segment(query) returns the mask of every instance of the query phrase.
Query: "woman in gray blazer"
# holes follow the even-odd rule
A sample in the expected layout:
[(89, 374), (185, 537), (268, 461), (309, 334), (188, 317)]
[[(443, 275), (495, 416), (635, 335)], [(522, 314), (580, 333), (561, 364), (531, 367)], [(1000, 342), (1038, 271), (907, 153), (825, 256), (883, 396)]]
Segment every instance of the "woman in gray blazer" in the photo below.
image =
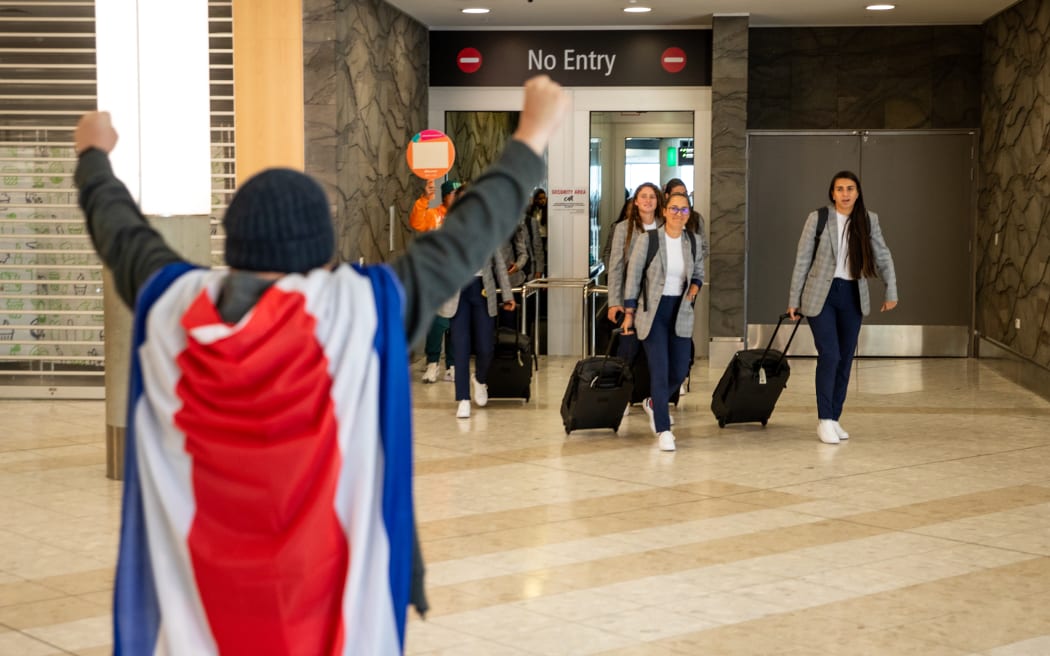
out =
[[(614, 225), (607, 278), (608, 296), (608, 306), (607, 319), (618, 324), (624, 311), (624, 285), (627, 272), (627, 263), (639, 236), (657, 229), (663, 220), (663, 208), (664, 200), (661, 190), (656, 184), (647, 182), (638, 186), (632, 199), (627, 218), (623, 221)], [(638, 346), (637, 339), (631, 334), (621, 335), (617, 348), (617, 356), (630, 362), (634, 361)]]
[[(504, 259), (498, 248), (469, 284), (459, 292), (458, 307), (450, 322), (450, 333), (453, 347), (455, 396), (457, 403), (457, 418), (469, 418), (471, 413), (470, 399), (472, 390), (475, 403), (481, 408), (488, 402), (487, 377), (495, 349), (494, 339), (497, 313), (497, 290), (503, 299), (502, 309), (513, 311), (516, 306)], [(475, 352), (475, 374), (471, 376), (469, 367), (471, 354)], [(465, 186), (458, 191), (463, 193)]]
[(867, 278), (880, 277), (887, 287), (881, 312), (896, 308), (898, 297), (892, 256), (883, 238), (877, 215), (865, 209), (860, 181), (857, 175), (849, 171), (841, 171), (833, 176), (829, 189), (829, 198), (834, 206), (827, 208), (826, 226), (818, 230), (820, 211), (812, 212), (808, 217), (798, 244), (787, 311), (792, 320), (807, 316), (818, 353), (816, 373), (816, 395), (818, 415), (817, 437), (826, 444), (836, 444), (850, 436), (839, 424), (863, 316), (871, 312)]
[[(672, 392), (680, 387), (689, 371), (694, 320), (693, 305), (701, 287), (704, 274), (704, 255), (696, 234), (685, 229), (691, 210), (688, 195), (673, 192), (666, 200), (663, 228), (638, 235), (631, 250), (624, 290), (625, 315), (623, 326), (625, 331), (636, 330), (647, 356), (651, 379), (651, 397), (643, 402), (661, 451), (675, 451), (675, 438), (670, 429), (669, 402)], [(650, 240), (656, 240), (657, 249), (650, 260)]]

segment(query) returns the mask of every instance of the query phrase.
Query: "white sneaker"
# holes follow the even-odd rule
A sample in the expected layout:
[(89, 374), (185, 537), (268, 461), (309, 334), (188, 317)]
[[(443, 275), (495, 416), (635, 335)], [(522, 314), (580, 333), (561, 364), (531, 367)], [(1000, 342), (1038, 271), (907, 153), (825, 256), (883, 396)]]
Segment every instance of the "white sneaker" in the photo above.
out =
[(838, 437), (840, 441), (849, 439), (849, 433), (844, 430), (837, 420), (832, 422), (834, 430)]
[(446, 369), (444, 376), (444, 382), (454, 382), (455, 378), (455, 367), (451, 366)]
[(650, 425), (651, 430), (655, 435), (656, 433), (654, 414), (651, 396), (642, 401), (642, 406), (648, 417)]
[(422, 382), (427, 383), (436, 383), (438, 378), (438, 366), (436, 362), (432, 363), (429, 363), (422, 377)]
[(675, 437), (671, 431), (664, 431), (659, 434), (658, 439), (659, 447), (661, 451), (672, 452), (676, 450), (675, 441)]
[(487, 384), (482, 384), (477, 380), (476, 376), (472, 376), (471, 380), (472, 384), (472, 394), (475, 402), (479, 407), (483, 407), (487, 405), (488, 399)]
[(456, 414), (457, 418), (464, 419), (470, 418), (471, 412), (470, 400), (462, 400), (458, 402), (457, 414)]
[(818, 421), (817, 434), (820, 441), (826, 444), (838, 444), (840, 439), (834, 428), (834, 424), (833, 420), (825, 420), (823, 419)]

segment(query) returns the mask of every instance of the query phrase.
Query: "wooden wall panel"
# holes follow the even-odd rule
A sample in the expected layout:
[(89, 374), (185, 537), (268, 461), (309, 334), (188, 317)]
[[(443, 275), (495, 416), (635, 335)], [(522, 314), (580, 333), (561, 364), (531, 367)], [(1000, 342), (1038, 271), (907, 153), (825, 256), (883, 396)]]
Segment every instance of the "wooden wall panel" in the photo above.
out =
[(302, 5), (301, 0), (233, 0), (234, 100), (236, 147), (236, 170), (238, 184), (264, 168), (282, 166), (302, 170), (304, 166), (304, 115)]

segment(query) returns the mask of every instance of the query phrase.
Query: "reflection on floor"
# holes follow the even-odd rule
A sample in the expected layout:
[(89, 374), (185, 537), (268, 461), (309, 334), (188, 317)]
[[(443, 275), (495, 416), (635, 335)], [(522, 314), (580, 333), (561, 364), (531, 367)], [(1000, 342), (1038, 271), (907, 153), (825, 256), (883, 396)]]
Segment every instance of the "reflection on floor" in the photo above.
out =
[[(842, 422), (853, 437), (838, 447), (816, 441), (812, 360), (797, 360), (791, 381), (768, 427), (738, 424), (720, 430), (707, 409), (718, 374), (700, 363), (676, 417), (677, 453), (660, 453), (642, 412), (636, 407), (619, 431), (584, 431), (565, 436), (558, 411), (572, 359), (544, 358), (531, 402), (495, 401), (457, 421), (451, 383), (415, 384), (416, 492), (432, 613), (408, 624), (408, 653), (501, 656), (539, 654), (693, 655), (697, 654), (806, 656), (852, 654), (995, 655), (1050, 654), (1050, 404), (973, 360), (859, 360)], [(110, 602), (121, 486), (104, 478), (104, 408), (102, 402), (0, 401), (4, 429), (0, 441), (0, 654), (110, 654)]]

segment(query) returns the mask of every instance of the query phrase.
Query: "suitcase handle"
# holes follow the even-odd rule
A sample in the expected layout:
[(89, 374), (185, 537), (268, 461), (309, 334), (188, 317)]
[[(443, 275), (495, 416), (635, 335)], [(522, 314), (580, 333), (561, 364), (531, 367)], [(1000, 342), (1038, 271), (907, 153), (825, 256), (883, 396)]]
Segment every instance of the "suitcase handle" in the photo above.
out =
[[(796, 316), (800, 318), (795, 324), (788, 341), (781, 353), (780, 357), (777, 362), (774, 371), (779, 371), (781, 365), (800, 325), (803, 315), (796, 312)], [(772, 346), (776, 336), (780, 328), (784, 321), (790, 319), (790, 314), (784, 313), (779, 316), (777, 325), (768, 342), (762, 357), (761, 361), (765, 361), (767, 355)]]
[(596, 381), (604, 375), (604, 369), (611, 357), (613, 346), (618, 340), (623, 333), (623, 327), (617, 327), (611, 331), (611, 337), (606, 347), (603, 363), (598, 375), (593, 378), (590, 382), (590, 387), (594, 387)]

